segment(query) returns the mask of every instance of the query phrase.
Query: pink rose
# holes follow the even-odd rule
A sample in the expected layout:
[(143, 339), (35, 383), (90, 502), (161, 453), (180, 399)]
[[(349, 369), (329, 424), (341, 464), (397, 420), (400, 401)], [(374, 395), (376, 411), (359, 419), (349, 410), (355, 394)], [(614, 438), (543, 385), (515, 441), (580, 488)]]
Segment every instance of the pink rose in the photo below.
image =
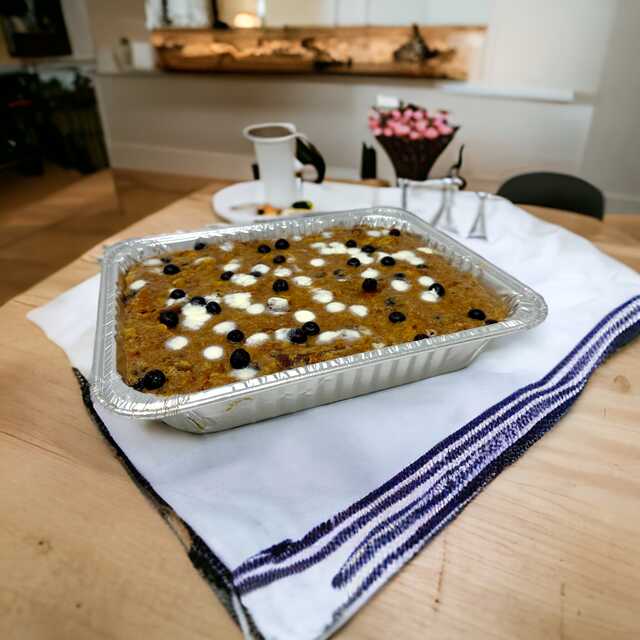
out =
[(401, 113), (398, 109), (394, 109), (391, 113), (392, 118), (396, 119), (400, 119), (401, 117)]
[(421, 138), (422, 137), (419, 131), (411, 131), (409, 134), (409, 138), (412, 140), (416, 140)]
[(427, 121), (425, 120), (419, 120), (415, 125), (416, 130), (420, 132), (424, 132), (428, 127), (429, 126)]
[(439, 137), (439, 133), (437, 129), (433, 127), (428, 127), (430, 128), (427, 128), (423, 135), (425, 139), (433, 140)]
[(382, 129), (378, 127), (379, 128), (373, 128), (372, 131), (373, 135), (377, 137), (381, 135), (382, 135), (383, 131)]
[(391, 137), (392, 137), (394, 132), (393, 131), (391, 127), (388, 126), (384, 128), (382, 132), (384, 136)]
[(449, 135), (453, 133), (453, 128), (447, 125), (440, 125), (438, 128), (439, 133), (442, 135)]
[(426, 114), (427, 113), (421, 110), (417, 110), (413, 112), (413, 119), (417, 121), (423, 121), (425, 118)]

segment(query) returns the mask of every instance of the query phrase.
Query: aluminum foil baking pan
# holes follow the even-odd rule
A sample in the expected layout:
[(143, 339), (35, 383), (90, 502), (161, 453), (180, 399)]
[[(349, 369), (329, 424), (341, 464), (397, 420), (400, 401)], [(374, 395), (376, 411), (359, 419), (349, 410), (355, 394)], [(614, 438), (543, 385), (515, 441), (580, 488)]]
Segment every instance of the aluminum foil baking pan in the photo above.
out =
[[(537, 326), (546, 317), (547, 307), (542, 297), (531, 289), (450, 237), (409, 212), (397, 208), (378, 207), (367, 209), (309, 215), (288, 219), (278, 219), (244, 225), (130, 239), (114, 245), (106, 251), (103, 261), (92, 375), (92, 393), (94, 398), (113, 412), (139, 419), (160, 419), (176, 428), (196, 433), (214, 432), (391, 387), (463, 368), (469, 365), (491, 340)], [(470, 272), (505, 299), (509, 307), (509, 317), (502, 322), (415, 342), (396, 345), (296, 368), (194, 393), (166, 396), (138, 392), (124, 383), (116, 368), (116, 337), (118, 318), (119, 277), (134, 263), (162, 253), (190, 249), (196, 239), (205, 239), (212, 243), (229, 240), (242, 241), (318, 233), (332, 226), (351, 227), (355, 225), (378, 227), (395, 227), (424, 237), (425, 243), (462, 271)]]

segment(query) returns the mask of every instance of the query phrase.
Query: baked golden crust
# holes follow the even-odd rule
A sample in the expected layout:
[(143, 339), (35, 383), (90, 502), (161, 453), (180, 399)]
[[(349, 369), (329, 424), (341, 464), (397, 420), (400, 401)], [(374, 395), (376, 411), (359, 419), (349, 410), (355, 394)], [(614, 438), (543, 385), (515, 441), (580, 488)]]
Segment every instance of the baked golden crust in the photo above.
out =
[(357, 227), (352, 229), (334, 228), (320, 234), (269, 241), (197, 243), (194, 249), (148, 259), (132, 266), (122, 278), (117, 343), (119, 372), (128, 385), (165, 395), (194, 392), (269, 373), (435, 335), (447, 334), (505, 319), (509, 310), (503, 300), (472, 276), (451, 266), (443, 257), (432, 252), (421, 237), (396, 230)]

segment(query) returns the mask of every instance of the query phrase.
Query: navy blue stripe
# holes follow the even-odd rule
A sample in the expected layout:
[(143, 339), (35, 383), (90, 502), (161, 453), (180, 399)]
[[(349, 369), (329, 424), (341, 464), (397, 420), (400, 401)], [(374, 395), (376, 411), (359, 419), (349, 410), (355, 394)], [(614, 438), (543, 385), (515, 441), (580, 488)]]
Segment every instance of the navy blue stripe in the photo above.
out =
[[(555, 425), (566, 413), (580, 395), (581, 390), (540, 421), (512, 446), (504, 452), (484, 469), (480, 475), (467, 485), (455, 502), (423, 524), (410, 538), (384, 558), (366, 577), (347, 601), (334, 614), (334, 619), (338, 619), (341, 615), (370, 589), (386, 572), (393, 563), (400, 561), (404, 564), (409, 559), (404, 557), (410, 553), (410, 558), (441, 529), (454, 519), (470, 501), (475, 496), (507, 467), (519, 459), (529, 448)], [(628, 343), (640, 334), (640, 323), (637, 323), (614, 339), (597, 363), (594, 370), (614, 352)]]
[[(393, 488), (428, 463), (444, 449), (457, 441), (483, 421), (520, 396), (545, 384), (574, 357), (577, 352), (619, 311), (639, 300), (640, 295), (614, 310), (595, 326), (561, 362), (539, 381), (521, 388), (448, 437), (380, 487), (330, 520), (316, 527), (297, 542), (286, 540), (268, 549), (239, 566), (233, 573), (236, 582), (241, 576), (270, 562), (280, 563), (290, 558), (329, 534), (343, 521), (372, 502), (386, 491)], [(425, 476), (420, 476), (393, 494), (388, 496), (371, 511), (367, 511), (356, 521), (342, 531), (321, 550), (322, 556), (314, 557), (316, 561), (325, 557), (348, 539), (373, 517), (406, 495), (425, 480)], [(539, 396), (548, 394), (559, 385), (564, 383), (588, 360), (594, 349), (609, 338), (606, 333), (576, 362), (568, 373), (550, 389), (539, 391), (510, 409), (510, 415), (526, 404), (534, 401)], [(447, 456), (430, 470), (430, 476), (449, 462), (468, 446), (465, 442), (446, 454)], [(497, 424), (495, 419), (476, 435), (476, 439), (485, 435)], [(634, 311), (623, 318), (617, 320), (611, 331), (632, 316)], [(294, 572), (302, 569), (297, 562), (292, 568)]]

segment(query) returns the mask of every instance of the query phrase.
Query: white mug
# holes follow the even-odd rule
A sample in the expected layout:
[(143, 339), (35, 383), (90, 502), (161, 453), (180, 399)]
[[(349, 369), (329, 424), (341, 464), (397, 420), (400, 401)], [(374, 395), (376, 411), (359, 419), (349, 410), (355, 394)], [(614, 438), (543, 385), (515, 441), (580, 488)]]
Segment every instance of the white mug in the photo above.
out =
[(308, 140), (305, 135), (296, 131), (295, 124), (281, 123), (266, 123), (250, 125), (244, 128), (243, 135), (254, 144), (259, 170), (260, 178), (263, 183), (265, 192), (265, 203), (280, 208), (288, 207), (299, 198), (295, 173), (295, 158), (304, 164), (311, 164), (316, 168), (318, 175), (316, 182), (323, 181), (325, 170), (325, 163), (318, 151)]

